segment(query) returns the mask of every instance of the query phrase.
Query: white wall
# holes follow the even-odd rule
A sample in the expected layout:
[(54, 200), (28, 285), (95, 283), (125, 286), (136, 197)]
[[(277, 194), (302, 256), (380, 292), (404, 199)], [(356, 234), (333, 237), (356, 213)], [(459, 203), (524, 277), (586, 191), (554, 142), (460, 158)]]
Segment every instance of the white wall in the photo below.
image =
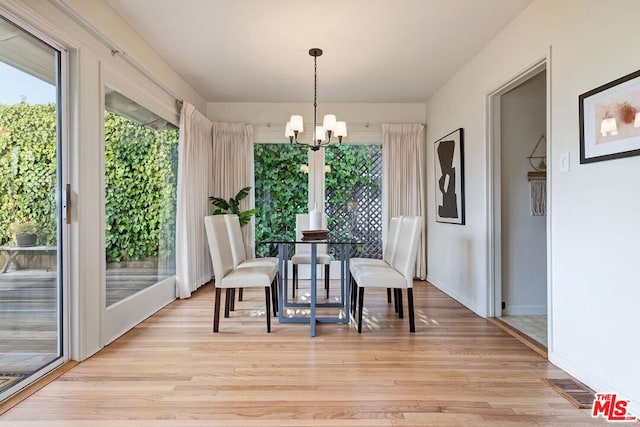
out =
[[(425, 113), (425, 105), (417, 103), (396, 104), (392, 103), (374, 103), (370, 104), (356, 103), (322, 103), (318, 105), (317, 117), (320, 122), (324, 114), (335, 114), (339, 120), (347, 121), (348, 135), (344, 142), (357, 143), (380, 143), (382, 136), (380, 124), (385, 123), (424, 123)], [(292, 114), (302, 114), (305, 121), (305, 131), (301, 138), (308, 138), (313, 121), (313, 102), (307, 103), (207, 103), (207, 117), (213, 121), (253, 123), (255, 125), (254, 132), (255, 142), (286, 142), (284, 135), (284, 126)]]
[(124, 53), (150, 74), (149, 78), (160, 84), (175, 96), (191, 103), (205, 115), (206, 105), (205, 100), (185, 81), (174, 71), (170, 64), (163, 60), (160, 55), (110, 8), (100, 0), (49, 0), (79, 15), (117, 48)]
[[(640, 236), (640, 200), (637, 184), (640, 179), (640, 156), (583, 165), (579, 165), (578, 95), (640, 68), (637, 47), (640, 37), (636, 31), (640, 5), (636, 0), (622, 0), (606, 3), (596, 0), (536, 0), (439, 91), (427, 104), (427, 144), (459, 127), (465, 128), (467, 226), (434, 223), (433, 204), (429, 206), (428, 268), (430, 280), (482, 316), (488, 313), (488, 299), (487, 136), (487, 95), (550, 52), (550, 158), (549, 167), (550, 215), (549, 314), (550, 318), (549, 357), (551, 361), (597, 390), (619, 392), (629, 399), (636, 414), (640, 413), (640, 370), (636, 365), (640, 349), (636, 329), (640, 322), (640, 290), (637, 265)], [(570, 172), (559, 173), (559, 153), (571, 155)], [(429, 176), (428, 189), (434, 190), (433, 177)], [(434, 154), (428, 150), (431, 163)]]
[[(541, 315), (547, 313), (546, 216), (532, 216), (530, 208), (530, 191), (527, 172), (534, 170), (527, 159), (546, 130), (546, 74), (542, 72), (502, 96), (500, 108), (501, 121), (500, 139), (501, 171), (501, 221), (502, 299), (506, 304), (506, 309), (502, 311), (502, 315)], [(542, 141), (536, 150), (536, 155), (543, 155), (546, 151), (546, 142)], [(539, 159), (533, 164), (538, 165)]]

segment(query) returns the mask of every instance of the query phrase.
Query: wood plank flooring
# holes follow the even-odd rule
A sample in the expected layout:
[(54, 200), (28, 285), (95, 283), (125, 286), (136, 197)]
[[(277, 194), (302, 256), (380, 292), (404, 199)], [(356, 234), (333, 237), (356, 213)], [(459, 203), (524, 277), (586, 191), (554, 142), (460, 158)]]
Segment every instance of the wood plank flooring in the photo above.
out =
[(27, 426), (146, 426), (153, 427), (230, 426), (416, 426), (605, 425), (605, 421), (592, 419), (588, 410), (576, 409), (540, 380), (545, 377), (567, 378), (566, 374), (499, 328), (477, 316), (426, 282), (415, 282), (416, 334), (410, 334), (407, 319), (397, 319), (392, 306), (386, 304), (386, 291), (366, 290), (366, 325), (360, 335), (349, 325), (319, 324), (316, 338), (309, 337), (309, 325), (272, 323), (272, 333), (267, 335), (264, 314), (264, 294), (261, 289), (247, 290), (229, 319), (221, 318), (220, 333), (212, 334), (213, 286), (207, 286), (197, 291), (191, 299), (175, 301), (91, 358), (79, 364), (0, 417), (2, 427)]

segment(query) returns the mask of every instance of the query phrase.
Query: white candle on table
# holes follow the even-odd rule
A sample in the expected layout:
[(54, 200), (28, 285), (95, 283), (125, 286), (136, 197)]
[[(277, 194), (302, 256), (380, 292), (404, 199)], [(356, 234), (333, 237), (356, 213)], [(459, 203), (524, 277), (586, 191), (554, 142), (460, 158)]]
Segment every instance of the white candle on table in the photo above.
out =
[(312, 230), (320, 230), (322, 227), (322, 214), (320, 210), (315, 209), (309, 212), (309, 229)]

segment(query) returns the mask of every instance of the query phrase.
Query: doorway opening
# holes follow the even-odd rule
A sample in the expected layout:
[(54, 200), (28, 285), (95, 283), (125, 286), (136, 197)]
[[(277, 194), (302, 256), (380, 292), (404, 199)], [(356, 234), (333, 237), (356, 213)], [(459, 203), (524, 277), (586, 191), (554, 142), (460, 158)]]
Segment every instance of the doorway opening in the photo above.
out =
[(489, 128), (490, 166), (490, 211), (491, 225), (489, 234), (490, 248), (490, 316), (496, 317), (508, 330), (512, 329), (536, 345), (548, 349), (550, 324), (547, 311), (548, 291), (548, 227), (549, 199), (547, 195), (549, 155), (548, 116), (549, 111), (547, 62), (546, 58), (532, 66), (489, 96), (490, 124)]

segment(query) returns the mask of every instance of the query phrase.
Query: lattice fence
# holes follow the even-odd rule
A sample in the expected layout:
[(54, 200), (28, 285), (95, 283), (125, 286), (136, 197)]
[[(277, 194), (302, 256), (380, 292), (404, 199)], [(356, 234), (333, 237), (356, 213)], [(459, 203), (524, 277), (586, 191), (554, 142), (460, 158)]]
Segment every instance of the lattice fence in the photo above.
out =
[(382, 153), (380, 145), (349, 145), (334, 149), (327, 149), (325, 162), (330, 165), (332, 169), (331, 173), (339, 173), (341, 167), (357, 158), (357, 163), (348, 167), (348, 176), (332, 180), (326, 180), (326, 198), (325, 211), (329, 219), (329, 227), (332, 231), (351, 235), (356, 239), (366, 243), (353, 248), (351, 256), (382, 258), (382, 181)]

